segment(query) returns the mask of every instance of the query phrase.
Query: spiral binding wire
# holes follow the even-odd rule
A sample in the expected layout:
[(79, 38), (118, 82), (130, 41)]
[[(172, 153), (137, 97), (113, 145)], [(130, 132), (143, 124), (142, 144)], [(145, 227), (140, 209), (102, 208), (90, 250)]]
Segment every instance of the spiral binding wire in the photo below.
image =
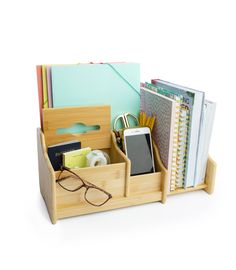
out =
[(190, 111), (188, 107), (184, 105), (182, 105), (180, 111), (180, 116), (179, 131), (178, 135), (177, 160), (177, 175), (175, 183), (175, 189), (183, 187), (186, 173), (187, 156), (188, 136), (190, 113)]
[[(180, 112), (181, 107), (180, 104), (178, 104), (176, 107), (176, 111), (174, 127), (173, 143), (172, 158), (171, 168), (170, 183), (170, 189), (171, 191), (175, 190), (175, 186), (177, 175), (177, 165), (178, 151), (177, 153), (178, 145), (178, 140), (179, 126), (180, 116), (181, 110)], [(176, 100), (178, 103), (180, 103), (180, 100)]]

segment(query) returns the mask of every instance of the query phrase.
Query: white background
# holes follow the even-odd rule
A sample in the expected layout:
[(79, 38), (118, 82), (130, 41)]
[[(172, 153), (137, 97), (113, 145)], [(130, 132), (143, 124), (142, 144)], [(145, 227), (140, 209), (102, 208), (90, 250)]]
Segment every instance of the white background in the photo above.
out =
[[(235, 71), (236, 55), (235, 28), (236, 22), (234, 1), (172, 1), (168, 0), (122, 1), (89, 0), (45, 1), (15, 1), (7, 0), (0, 3), (0, 113), (0, 154), (1, 158), (0, 195), (1, 214), (0, 233), (1, 258), (0, 263), (1, 269), (55, 269), (216, 269), (235, 269), (236, 218), (235, 133), (235, 112), (236, 84)], [(89, 61), (131, 61), (141, 63), (142, 81), (156, 77), (205, 91), (208, 98), (217, 102), (217, 112), (211, 144), (210, 153), (218, 164), (215, 193), (211, 196), (202, 191), (168, 198), (166, 204), (156, 203), (58, 221), (56, 225), (51, 224), (43, 201), (39, 193), (36, 141), (36, 128), (39, 124), (38, 104), (35, 65), (45, 63), (75, 63)]]

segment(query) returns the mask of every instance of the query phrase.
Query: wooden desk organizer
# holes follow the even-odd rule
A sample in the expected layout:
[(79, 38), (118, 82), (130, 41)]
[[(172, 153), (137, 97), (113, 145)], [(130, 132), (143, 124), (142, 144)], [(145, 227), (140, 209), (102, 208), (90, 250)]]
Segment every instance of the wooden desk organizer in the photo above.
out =
[[(196, 187), (185, 189), (179, 189), (169, 194), (167, 189), (168, 185), (167, 171), (161, 161), (157, 147), (153, 143), (156, 172), (154, 173), (136, 176), (130, 176), (130, 161), (122, 151), (118, 148), (114, 134), (110, 129), (110, 106), (95, 106), (91, 107), (81, 107), (53, 109), (43, 109), (43, 121), (44, 133), (38, 128), (37, 133), (39, 174), (40, 186), (40, 190), (46, 204), (52, 223), (55, 224), (58, 219), (124, 207), (158, 201), (165, 202), (168, 194), (169, 195), (202, 189), (209, 193), (213, 193), (216, 167), (215, 163), (210, 157), (208, 161), (205, 183)], [(93, 206), (84, 201), (83, 193), (83, 189), (73, 193), (68, 192), (60, 187), (56, 182), (59, 172), (54, 171), (47, 154), (47, 147), (52, 144), (75, 139), (81, 140), (81, 146), (85, 147), (89, 146), (93, 149), (102, 149), (110, 154), (111, 164), (105, 166), (81, 168), (73, 170), (84, 179), (89, 181), (111, 193), (113, 197), (104, 205), (100, 207)], [(76, 123), (82, 123), (86, 125), (99, 125), (101, 129), (79, 134), (57, 134), (57, 129), (70, 127)]]

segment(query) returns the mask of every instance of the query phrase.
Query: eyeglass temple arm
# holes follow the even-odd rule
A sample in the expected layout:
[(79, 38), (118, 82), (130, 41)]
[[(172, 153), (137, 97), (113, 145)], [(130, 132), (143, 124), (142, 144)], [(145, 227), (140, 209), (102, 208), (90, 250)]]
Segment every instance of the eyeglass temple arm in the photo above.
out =
[(111, 194), (103, 189), (95, 185), (88, 181), (83, 179), (77, 174), (72, 171), (67, 167), (66, 166), (62, 166), (61, 169), (63, 169), (75, 175), (82, 181), (84, 186), (86, 186), (90, 185), (90, 186), (95, 188), (103, 192), (109, 196), (111, 198), (112, 198), (112, 194)]

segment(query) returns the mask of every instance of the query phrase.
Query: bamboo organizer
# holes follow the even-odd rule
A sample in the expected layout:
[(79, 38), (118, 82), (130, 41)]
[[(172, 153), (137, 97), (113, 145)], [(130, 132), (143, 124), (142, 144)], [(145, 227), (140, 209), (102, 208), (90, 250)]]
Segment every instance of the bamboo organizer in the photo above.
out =
[[(44, 131), (37, 129), (38, 157), (40, 190), (46, 204), (52, 223), (55, 224), (58, 219), (119, 208), (159, 201), (165, 203), (167, 195), (171, 195), (203, 189), (210, 194), (214, 191), (214, 187), (216, 164), (210, 157), (208, 160), (205, 183), (196, 187), (185, 189), (179, 189), (169, 194), (167, 188), (168, 184), (167, 171), (161, 161), (158, 150), (153, 142), (153, 147), (156, 172), (154, 173), (135, 176), (130, 176), (130, 161), (117, 145), (115, 137), (110, 128), (110, 106), (94, 106), (92, 107), (82, 107), (43, 109), (43, 123)], [(111, 164), (105, 166), (81, 168), (73, 170), (83, 178), (106, 190), (112, 194), (112, 199), (108, 201), (105, 205), (98, 207), (90, 205), (84, 201), (83, 193), (83, 189), (73, 193), (65, 191), (56, 182), (59, 172), (54, 171), (47, 154), (47, 147), (53, 144), (76, 139), (81, 140), (81, 147), (85, 147), (89, 146), (93, 149), (101, 149), (107, 152), (110, 156)], [(99, 125), (101, 129), (87, 133), (73, 134), (57, 134), (57, 129), (70, 127), (76, 123), (82, 123), (86, 125)]]

